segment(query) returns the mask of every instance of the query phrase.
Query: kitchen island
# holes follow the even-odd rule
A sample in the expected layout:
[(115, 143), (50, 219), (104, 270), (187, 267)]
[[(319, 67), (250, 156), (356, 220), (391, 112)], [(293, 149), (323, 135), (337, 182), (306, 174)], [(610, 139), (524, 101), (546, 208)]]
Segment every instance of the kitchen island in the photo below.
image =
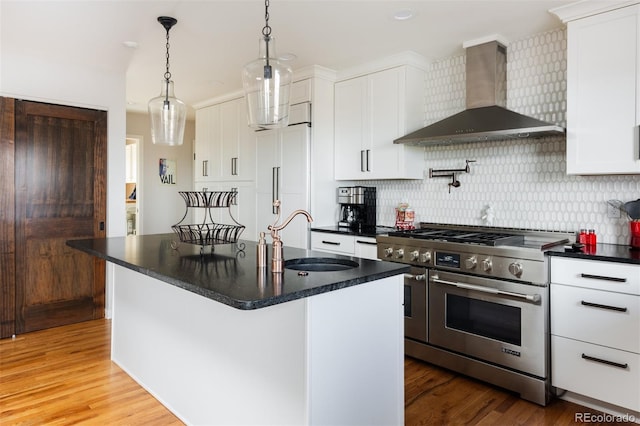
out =
[[(404, 265), (353, 258), (360, 266), (351, 269), (329, 272), (303, 272), (286, 269), (283, 274), (272, 274), (269, 268), (257, 268), (255, 243), (243, 240), (244, 250), (235, 245), (216, 246), (214, 253), (201, 256), (198, 246), (180, 244), (174, 249), (176, 239), (173, 234), (69, 241), (67, 245), (108, 261), (113, 290), (112, 360), (187, 424), (333, 424), (402, 424), (404, 419), (403, 338), (403, 273), (409, 270)], [(315, 257), (345, 258), (341, 256), (284, 247), (284, 259)]]

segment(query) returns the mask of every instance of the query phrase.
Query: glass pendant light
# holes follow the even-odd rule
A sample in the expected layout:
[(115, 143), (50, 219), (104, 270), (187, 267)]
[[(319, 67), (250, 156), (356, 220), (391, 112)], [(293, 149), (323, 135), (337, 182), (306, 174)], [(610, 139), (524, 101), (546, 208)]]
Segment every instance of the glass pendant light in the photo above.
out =
[(177, 22), (176, 18), (161, 16), (157, 20), (166, 30), (166, 71), (162, 83), (160, 96), (151, 99), (148, 104), (148, 111), (151, 122), (151, 135), (153, 144), (169, 145), (171, 146), (183, 144), (183, 140), (186, 118), (186, 105), (174, 96), (174, 84), (171, 80), (171, 74), (169, 70), (169, 31)]
[(248, 111), (248, 123), (250, 127), (259, 128), (276, 128), (288, 126), (289, 118), (289, 96), (293, 73), (290, 67), (277, 59), (275, 52), (275, 41), (271, 34), (271, 28), (268, 23), (269, 19), (268, 9), (270, 0), (265, 0), (265, 25), (262, 30), (262, 35), (259, 39), (259, 55), (257, 59), (244, 66), (242, 74), (243, 84)]

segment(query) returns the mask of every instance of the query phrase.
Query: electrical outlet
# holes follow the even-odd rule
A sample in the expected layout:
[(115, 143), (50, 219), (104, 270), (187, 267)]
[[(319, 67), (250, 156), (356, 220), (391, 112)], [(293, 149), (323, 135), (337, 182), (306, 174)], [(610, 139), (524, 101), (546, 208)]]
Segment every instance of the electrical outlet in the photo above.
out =
[(607, 207), (607, 217), (610, 218), (614, 219), (618, 219), (621, 217), (621, 213), (620, 209), (614, 206), (608, 204)]

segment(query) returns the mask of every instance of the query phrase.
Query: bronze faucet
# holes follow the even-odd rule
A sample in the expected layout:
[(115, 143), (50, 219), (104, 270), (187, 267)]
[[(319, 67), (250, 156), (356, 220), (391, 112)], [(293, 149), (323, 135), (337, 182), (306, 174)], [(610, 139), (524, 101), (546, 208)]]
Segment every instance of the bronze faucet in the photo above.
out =
[(279, 233), (279, 231), (285, 228), (292, 220), (296, 216), (301, 214), (306, 216), (308, 222), (312, 222), (313, 220), (311, 216), (307, 211), (300, 209), (293, 211), (285, 221), (281, 225), (276, 225), (280, 218), (280, 200), (275, 200), (272, 205), (276, 208), (277, 214), (276, 218), (273, 224), (268, 226), (268, 228), (271, 232), (272, 242), (272, 260), (271, 265), (272, 269), (272, 273), (282, 273), (284, 268), (283, 250), (282, 242)]

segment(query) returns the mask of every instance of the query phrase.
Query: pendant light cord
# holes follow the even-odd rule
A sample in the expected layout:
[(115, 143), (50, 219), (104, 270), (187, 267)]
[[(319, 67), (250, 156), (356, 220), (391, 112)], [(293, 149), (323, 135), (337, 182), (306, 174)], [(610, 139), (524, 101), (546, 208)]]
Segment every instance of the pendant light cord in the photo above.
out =
[(269, 25), (269, 14), (268, 10), (269, 6), (269, 0), (265, 0), (265, 25), (262, 30), (262, 33), (265, 39), (265, 48), (266, 58), (264, 72), (264, 78), (271, 78), (271, 68), (269, 62), (269, 55), (270, 57), (269, 48), (269, 43), (271, 32), (271, 28)]
[(170, 47), (169, 38), (169, 32), (170, 28), (166, 28), (166, 71), (164, 75), (166, 88), (165, 107), (169, 105), (169, 87), (171, 76), (171, 74), (169, 70), (170, 66), (170, 55), (169, 51)]

